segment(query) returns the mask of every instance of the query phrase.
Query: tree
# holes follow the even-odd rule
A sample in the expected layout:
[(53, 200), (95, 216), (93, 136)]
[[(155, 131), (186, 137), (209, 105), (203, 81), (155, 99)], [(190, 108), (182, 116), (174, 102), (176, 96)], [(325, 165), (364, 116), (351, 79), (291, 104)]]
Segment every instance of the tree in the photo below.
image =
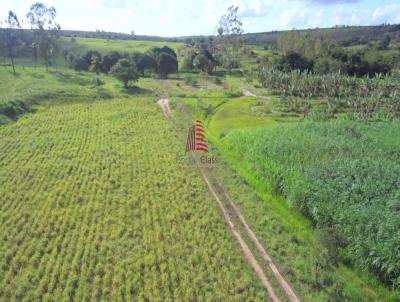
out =
[(389, 48), (389, 46), (391, 42), (391, 37), (388, 35), (387, 35), (383, 37), (384, 38), (380, 40), (377, 44), (377, 50), (388, 50)]
[(177, 58), (167, 53), (162, 52), (158, 57), (157, 64), (158, 65), (157, 70), (160, 76), (163, 77), (168, 77), (168, 74), (171, 73), (177, 72), (178, 68), (178, 63)]
[(194, 70), (195, 67), (193, 63), (195, 58), (197, 54), (196, 51), (192, 50), (190, 50), (185, 56), (183, 62), (183, 64), (182, 69), (185, 71), (190, 71)]
[(4, 31), (4, 46), (6, 53), (6, 54), (10, 59), (13, 70), (14, 76), (16, 73), (15, 66), (14, 62), (15, 52), (18, 47), (22, 43), (20, 38), (21, 26), (17, 16), (14, 12), (10, 11), (9, 10), (8, 18), (4, 21), (7, 26), (7, 27)]
[(83, 56), (73, 60), (72, 65), (75, 71), (87, 71), (89, 69), (90, 65), (87, 61), (87, 59)]
[(197, 54), (193, 60), (193, 65), (198, 69), (204, 72), (206, 72), (211, 73), (214, 69), (216, 65), (216, 61), (212, 55), (207, 49), (203, 50), (198, 54)]
[(177, 55), (174, 50), (167, 46), (163, 46), (165, 47), (157, 48), (153, 48), (150, 52), (153, 57), (157, 60), (157, 58), (160, 54), (165, 53), (170, 55), (174, 57), (175, 58), (177, 58)]
[(227, 13), (220, 18), (218, 32), (221, 35), (225, 34), (226, 35), (239, 35), (243, 34), (243, 24), (241, 20), (238, 16), (238, 12), (239, 8), (238, 6), (231, 5), (228, 9)]
[(279, 63), (278, 67), (282, 70), (287, 71), (298, 70), (303, 71), (307, 70), (308, 71), (312, 71), (313, 69), (313, 61), (311, 61), (307, 59), (300, 54), (296, 52), (292, 52), (286, 53), (288, 54), (283, 55), (279, 61)]
[(243, 33), (243, 24), (241, 20), (238, 15), (239, 7), (231, 5), (228, 9), (227, 13), (220, 18), (219, 22), (219, 26), (217, 30), (220, 37), (219, 39), (222, 44), (227, 44), (227, 47), (218, 47), (215, 49), (223, 50), (223, 54), (219, 54), (218, 56), (223, 59), (225, 67), (230, 69), (239, 67), (239, 59), (240, 49), (242, 42), (241, 36)]
[(133, 57), (133, 59), (136, 65), (139, 72), (143, 75), (144, 75), (145, 71), (148, 70), (156, 71), (157, 69), (157, 62), (154, 58), (154, 57), (148, 54), (135, 54)]
[(107, 73), (111, 70), (112, 66), (114, 66), (122, 57), (119, 52), (114, 51), (107, 54), (103, 57), (102, 66), (102, 70)]
[(111, 68), (110, 73), (112, 74), (119, 80), (123, 82), (124, 88), (127, 88), (130, 81), (137, 81), (139, 78), (139, 74), (137, 71), (135, 64), (130, 61), (127, 59), (121, 59)]
[(35, 31), (35, 41), (37, 48), (39, 58), (40, 57), (44, 60), (47, 72), (49, 66), (58, 55), (59, 49), (57, 42), (58, 34), (60, 30), (60, 25), (55, 22), (55, 18), (57, 14), (56, 9), (53, 7), (48, 8), (42, 3), (34, 3), (31, 7), (27, 17), (32, 27)]
[(101, 56), (97, 55), (92, 55), (91, 58), (91, 62), (89, 68), (89, 70), (95, 72), (97, 76), (98, 75), (99, 75), (100, 70), (102, 69), (102, 65)]

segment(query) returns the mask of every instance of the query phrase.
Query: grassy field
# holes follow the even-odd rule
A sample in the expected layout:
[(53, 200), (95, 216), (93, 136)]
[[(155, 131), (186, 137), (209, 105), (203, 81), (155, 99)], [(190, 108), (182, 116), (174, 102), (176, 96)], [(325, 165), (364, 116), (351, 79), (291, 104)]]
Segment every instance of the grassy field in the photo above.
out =
[[(133, 87), (126, 89), (111, 75), (99, 74), (103, 85), (95, 85), (95, 73), (71, 71), (61, 57), (47, 74), (42, 66), (35, 67), (29, 58), (17, 59), (17, 76), (13, 76), (8, 67), (0, 68), (0, 237), (0, 301), (42, 300), (47, 301), (143, 301), (166, 300), (245, 301), (264, 301), (269, 299), (246, 262), (201, 179), (190, 165), (176, 162), (176, 154), (184, 154), (184, 144), (154, 102), (167, 96), (181, 126), (189, 127), (196, 118), (205, 121), (208, 140), (217, 147), (220, 163), (215, 169), (258, 237), (304, 301), (399, 301), (400, 293), (391, 290), (366, 271), (369, 247), (380, 238), (370, 236), (362, 249), (356, 250), (366, 237), (354, 228), (394, 235), (383, 239), (375, 252), (382, 261), (373, 264), (394, 264), (397, 258), (383, 260), (388, 241), (396, 250), (398, 232), (396, 182), (398, 178), (398, 127), (396, 123), (367, 124), (303, 123), (304, 115), (289, 111), (283, 106), (282, 97), (262, 87), (249, 75), (210, 75), (183, 73), (171, 75), (168, 79), (142, 78)], [(178, 51), (185, 45), (181, 43), (123, 41), (77, 38), (75, 42), (63, 39), (69, 51), (83, 55), (87, 50), (133, 52), (167, 45)], [(351, 247), (354, 257), (343, 248), (338, 256), (326, 241), (327, 235), (314, 226), (326, 227), (326, 220), (342, 226), (347, 236), (360, 235)], [(249, 69), (256, 65), (255, 57), (244, 61), (243, 69)], [(327, 170), (344, 177), (325, 178)], [(317, 262), (322, 264), (317, 283), (315, 273)], [(355, 187), (348, 193), (346, 185), (354, 180)], [(265, 52), (261, 47), (251, 46), (261, 56)], [(390, 215), (392, 223), (383, 225)], [(377, 199), (376, 189), (384, 197)], [(321, 212), (324, 220), (315, 219)]]
[(14, 123), (0, 128), (0, 193), (2, 197), (0, 216), (0, 301), (42, 300), (47, 301), (121, 301), (224, 300), (227, 296), (237, 301), (252, 300), (266, 300), (265, 292), (258, 284), (225, 225), (203, 183), (190, 164), (176, 163), (176, 154), (183, 153), (183, 146), (178, 142), (173, 129), (153, 102), (145, 98), (133, 98), (56, 105), (42, 109), (33, 115), (24, 117)]
[(400, 174), (398, 156), (400, 151), (397, 143), (400, 139), (400, 129), (396, 123), (363, 124), (347, 122), (335, 122), (331, 123), (306, 123), (293, 126), (279, 127), (269, 130), (234, 132), (227, 137), (226, 143), (231, 151), (241, 156), (259, 178), (271, 184), (273, 189), (280, 191), (286, 196), (288, 203), (308, 217), (324, 232), (324, 239), (330, 247), (332, 262), (341, 259), (349, 260), (361, 267), (374, 271), (386, 282), (397, 284), (399, 255), (395, 252), (400, 243), (399, 236), (398, 202), (397, 197), (399, 193), (398, 178)]
[[(181, 99), (175, 103), (183, 103), (191, 113), (193, 119), (200, 118), (206, 120), (207, 136), (214, 144), (226, 162), (217, 168), (220, 176), (239, 205), (259, 237), (279, 264), (281, 269), (306, 301), (398, 301), (400, 294), (384, 288), (373, 276), (354, 267), (345, 265), (333, 251), (326, 233), (315, 229), (308, 219), (301, 215), (297, 209), (290, 206), (280, 192), (279, 175), (271, 175), (279, 166), (275, 168), (273, 158), (268, 157), (268, 149), (273, 148), (274, 154), (285, 162), (296, 156), (296, 147), (304, 152), (303, 157), (311, 159), (322, 160), (315, 165), (320, 168), (328, 153), (322, 150), (331, 150), (333, 156), (337, 150), (329, 147), (338, 143), (336, 139), (328, 135), (324, 136), (325, 142), (321, 142), (316, 138), (320, 130), (316, 130), (311, 135), (300, 122), (301, 116), (287, 114), (278, 110), (278, 97), (265, 94), (261, 97), (242, 97), (230, 99), (214, 99), (210, 103), (214, 109), (209, 111), (203, 104), (207, 99)], [(308, 135), (315, 137), (314, 146), (320, 146), (321, 151), (314, 150), (310, 145), (301, 149), (302, 140), (295, 135), (302, 132), (305, 144)], [(396, 148), (393, 144), (397, 139), (389, 140), (396, 126), (389, 123), (382, 139)], [(253, 109), (255, 105), (267, 103), (271, 112), (261, 115)], [(319, 285), (315, 286), (315, 265), (318, 261), (322, 266)], [(290, 174), (292, 182), (300, 182), (305, 176), (297, 174)], [(298, 167), (307, 167), (305, 160), (299, 160)], [(353, 151), (354, 158), (360, 158), (362, 152)], [(374, 129), (368, 137), (372, 139), (374, 134), (381, 131)], [(233, 82), (251, 89), (237, 79)], [(301, 192), (308, 192), (308, 188), (297, 188)], [(177, 104), (177, 114), (184, 115)], [(310, 152), (319, 156), (307, 157)], [(312, 184), (317, 188), (321, 185), (316, 182)], [(333, 125), (331, 131), (339, 128)], [(280, 133), (278, 129), (287, 129)], [(376, 152), (385, 148), (381, 146)], [(391, 219), (393, 225), (397, 220)], [(292, 170), (287, 166), (288, 173)], [(343, 145), (344, 150), (349, 149)], [(362, 259), (367, 259), (364, 254)], [(377, 146), (381, 144), (376, 141)], [(261, 133), (265, 134), (260, 138)]]
[(184, 44), (180, 42), (158, 42), (154, 41), (118, 40), (110, 40), (90, 38), (83, 38), (79, 37), (75, 38), (75, 42), (71, 42), (70, 38), (63, 38), (62, 39), (65, 49), (75, 53), (79, 53), (83, 55), (86, 52), (90, 50), (96, 50), (103, 54), (113, 51), (132, 53), (135, 52), (145, 52), (149, 50), (154, 47), (160, 47), (167, 46), (173, 49), (177, 52), (182, 48)]

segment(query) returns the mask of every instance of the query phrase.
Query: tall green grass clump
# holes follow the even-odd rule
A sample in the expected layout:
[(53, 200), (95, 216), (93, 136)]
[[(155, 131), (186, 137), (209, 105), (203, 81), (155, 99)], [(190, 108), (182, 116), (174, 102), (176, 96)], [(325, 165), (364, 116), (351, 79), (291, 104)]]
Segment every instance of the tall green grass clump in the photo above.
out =
[(400, 134), (400, 125), (396, 123), (375, 123), (371, 124), (346, 121), (323, 122), (312, 122), (281, 126), (267, 129), (234, 131), (227, 136), (225, 141), (229, 150), (247, 162), (256, 177), (268, 184), (269, 188), (282, 193), (290, 204), (312, 220), (316, 227), (320, 229), (324, 242), (329, 242), (333, 263), (340, 261), (351, 264), (355, 264), (365, 270), (372, 272), (387, 284), (398, 290), (400, 289)]

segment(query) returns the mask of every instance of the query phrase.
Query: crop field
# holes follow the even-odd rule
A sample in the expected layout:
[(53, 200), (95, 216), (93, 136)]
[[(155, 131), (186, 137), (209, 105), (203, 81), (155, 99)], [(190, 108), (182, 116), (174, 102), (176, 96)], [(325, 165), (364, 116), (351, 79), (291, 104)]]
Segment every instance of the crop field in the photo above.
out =
[(75, 52), (79, 53), (83, 53), (89, 50), (96, 50), (104, 54), (111, 51), (128, 52), (130, 53), (135, 52), (145, 52), (149, 50), (154, 47), (158, 47), (169, 46), (177, 52), (184, 44), (179, 42), (159, 42), (155, 41), (117, 40), (112, 40), (89, 38), (83, 38), (79, 37), (75, 38), (75, 42), (71, 42), (71, 38), (64, 37), (63, 40), (66, 49)]
[[(375, 272), (384, 281), (398, 286), (399, 278), (399, 255), (396, 248), (400, 245), (399, 238), (400, 222), (398, 218), (399, 204), (398, 200), (400, 167), (398, 161), (400, 133), (398, 124), (382, 124), (366, 125), (348, 122), (333, 122), (329, 123), (309, 123), (282, 126), (274, 128), (248, 131), (244, 130), (231, 132), (226, 138), (225, 143), (230, 151), (241, 156), (257, 177), (285, 196), (288, 203), (308, 217), (322, 230), (325, 243), (330, 247), (330, 260), (335, 263), (341, 256), (364, 268)], [(338, 247), (338, 251), (332, 252)]]
[[(134, 36), (143, 30), (140, 21), (152, 22), (152, 18), (136, 18), (144, 5), (113, 3), (99, 3), (68, 8), (60, 4), (61, 11), (38, 2), (22, 15), (15, 3), (9, 3), (10, 11), (0, 26), (0, 302), (165, 301), (400, 302), (400, 296), (400, 125), (400, 25), (390, 25), (244, 34), (251, 5), (244, 11), (231, 5), (213, 26), (214, 34), (167, 37), (167, 27), (176, 21), (175, 30), (189, 30), (184, 23), (186, 13), (163, 22), (160, 36)], [(112, 33), (105, 20), (94, 21), (98, 12), (111, 17), (120, 9), (120, 16), (135, 7), (130, 16), (111, 23), (116, 26), (127, 23), (119, 33)], [(96, 32), (78, 29), (78, 11), (89, 10)], [(193, 21), (204, 18), (211, 22), (210, 16), (193, 14)], [(175, 14), (181, 5), (167, 10), (169, 16)], [(145, 26), (155, 33), (156, 22)], [(158, 14), (158, 8), (143, 12)], [(222, 7), (217, 4), (213, 17)]]
[(176, 154), (184, 152), (171, 126), (154, 103), (144, 97), (52, 106), (0, 128), (0, 193), (1, 197), (0, 224), (0, 301), (133, 301), (223, 300), (229, 296), (234, 301), (267, 300), (265, 293), (248, 267), (200, 178), (190, 164), (176, 163)]

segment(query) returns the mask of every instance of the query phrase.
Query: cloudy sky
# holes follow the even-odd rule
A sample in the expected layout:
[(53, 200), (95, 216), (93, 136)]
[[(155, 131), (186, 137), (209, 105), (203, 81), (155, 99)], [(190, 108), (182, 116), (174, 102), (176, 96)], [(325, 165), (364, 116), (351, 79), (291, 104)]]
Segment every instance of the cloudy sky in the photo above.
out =
[[(240, 6), (240, 15), (243, 21), (245, 32), (257, 32), (287, 29), (297, 29), (334, 26), (335, 25), (366, 25), (386, 23), (400, 23), (400, 1), (396, 0), (237, 0), (67, 0), (42, 0), (45, 5), (54, 6), (58, 12), (57, 18), (63, 29), (88, 30), (102, 30), (128, 33), (133, 30), (137, 34), (143, 34), (165, 36), (206, 35), (214, 33), (220, 16), (224, 13), (229, 5), (234, 4)], [(36, 0), (0, 0), (0, 20), (4, 19), (9, 9), (15, 11), (20, 18), (25, 16), (30, 6)]]

